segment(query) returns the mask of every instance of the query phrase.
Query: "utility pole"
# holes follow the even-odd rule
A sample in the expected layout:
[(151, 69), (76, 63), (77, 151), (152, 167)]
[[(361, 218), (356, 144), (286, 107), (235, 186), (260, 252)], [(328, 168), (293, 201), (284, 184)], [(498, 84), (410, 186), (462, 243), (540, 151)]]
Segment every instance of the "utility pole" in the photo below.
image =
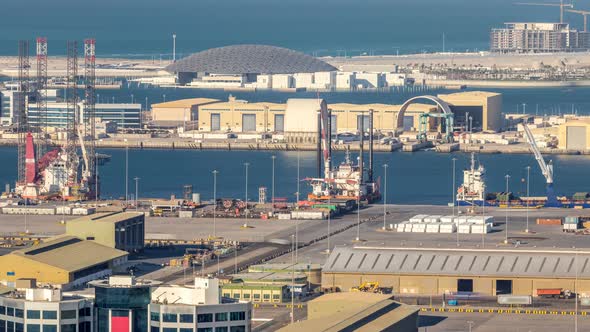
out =
[(510, 201), (509, 188), (509, 183), (510, 175), (506, 174), (505, 176), (506, 180), (506, 210), (505, 229), (505, 239), (504, 243), (507, 244), (508, 244), (508, 223), (509, 205)]
[(176, 33), (173, 33), (172, 38), (173, 36), (173, 62), (176, 62)]
[(387, 189), (387, 172), (388, 164), (384, 164), (383, 166), (384, 170), (384, 187), (383, 206), (383, 228), (381, 229), (385, 230), (386, 228), (386, 209)]

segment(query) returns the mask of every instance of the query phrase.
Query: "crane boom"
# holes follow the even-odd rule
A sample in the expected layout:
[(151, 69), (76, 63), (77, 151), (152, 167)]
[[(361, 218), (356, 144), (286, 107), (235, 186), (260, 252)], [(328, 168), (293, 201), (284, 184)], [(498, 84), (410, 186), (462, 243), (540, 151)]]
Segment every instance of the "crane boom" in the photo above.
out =
[(570, 9), (565, 11), (569, 12), (579, 14), (583, 16), (584, 24), (584, 32), (588, 32), (588, 24), (587, 19), (588, 21), (588, 15), (590, 15), (590, 11), (578, 10), (577, 10)]
[(574, 7), (573, 3), (564, 4), (562, 0), (560, 0), (560, 3), (542, 3), (522, 2), (518, 2), (514, 4), (517, 5), (522, 5), (539, 6), (543, 6), (560, 7), (560, 23), (564, 23), (564, 8), (574, 8)]
[(543, 158), (538, 147), (536, 143), (533, 135), (530, 129), (526, 123), (523, 123), (526, 138), (536, 159), (538, 163), (542, 173), (545, 178), (548, 185), (551, 185), (553, 182), (553, 166), (551, 163), (547, 164)]

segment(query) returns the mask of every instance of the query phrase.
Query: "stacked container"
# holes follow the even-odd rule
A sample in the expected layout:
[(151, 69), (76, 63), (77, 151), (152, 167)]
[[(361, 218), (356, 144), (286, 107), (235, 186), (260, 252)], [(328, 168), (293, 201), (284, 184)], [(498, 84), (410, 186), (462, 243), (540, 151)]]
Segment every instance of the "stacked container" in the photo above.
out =
[(457, 231), (457, 226), (453, 223), (452, 222), (450, 223), (446, 222), (448, 223), (441, 223), (440, 226), (440, 233), (453, 233)]

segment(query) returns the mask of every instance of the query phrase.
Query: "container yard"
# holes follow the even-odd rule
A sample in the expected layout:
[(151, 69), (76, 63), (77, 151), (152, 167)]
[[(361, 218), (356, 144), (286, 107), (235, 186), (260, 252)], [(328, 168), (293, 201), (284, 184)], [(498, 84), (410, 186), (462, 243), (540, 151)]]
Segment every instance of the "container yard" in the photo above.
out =
[(494, 216), (452, 216), (430, 215), (415, 215), (408, 220), (395, 224), (390, 224), (390, 227), (398, 232), (415, 233), (453, 233), (458, 232), (464, 234), (485, 234), (489, 233), (493, 230), (494, 220)]

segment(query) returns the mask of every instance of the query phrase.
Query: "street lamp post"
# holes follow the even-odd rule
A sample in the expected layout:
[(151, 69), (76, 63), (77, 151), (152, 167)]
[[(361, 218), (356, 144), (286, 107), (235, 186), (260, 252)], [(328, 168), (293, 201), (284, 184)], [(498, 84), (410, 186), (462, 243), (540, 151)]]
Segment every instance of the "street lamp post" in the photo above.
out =
[(509, 183), (510, 175), (506, 174), (505, 176), (506, 180), (506, 208), (505, 231), (505, 239), (504, 243), (507, 244), (508, 244), (508, 224), (509, 206), (510, 202), (509, 187)]
[(216, 170), (215, 169), (212, 173), (214, 178), (214, 184), (213, 203), (214, 207), (213, 214), (213, 238), (217, 239), (216, 230), (216, 210), (217, 204), (216, 195), (217, 175), (219, 172)]
[(134, 176), (135, 184), (135, 208), (137, 212), (138, 210), (138, 185), (140, 178), (136, 176), (135, 178)]
[(527, 171), (527, 193), (526, 212), (526, 227), (525, 232), (528, 233), (529, 233), (529, 214), (530, 194), (530, 188), (529, 184), (530, 178), (530, 171), (531, 167), (529, 166), (526, 167)]
[(297, 153), (297, 190), (296, 194), (297, 204), (297, 206), (300, 200), (300, 151), (298, 148)]
[(275, 165), (276, 155), (272, 155), (271, 157), (272, 161), (272, 184), (271, 189), (272, 193), (271, 197), (272, 211), (274, 215), (274, 211), (275, 193)]
[(128, 166), (129, 156), (128, 151), (129, 153), (128, 140), (126, 139), (124, 139), (125, 145), (125, 201), (127, 206), (128, 204), (128, 172), (129, 168)]
[(248, 215), (249, 211), (248, 204), (248, 168), (250, 164), (247, 161), (245, 164), (244, 162), (245, 170), (245, 201), (246, 205), (245, 216), (246, 221), (244, 226), (247, 227), (248, 225)]
[[(455, 209), (456, 201), (455, 197), (456, 189), (455, 191), (456, 179), (456, 162), (457, 158), (452, 158), (452, 195), (451, 193), (452, 209), (453, 217), (455, 217)], [(458, 222), (457, 225), (456, 238), (456, 242), (457, 248), (459, 245), (459, 239)]]
[(383, 166), (384, 170), (384, 187), (383, 206), (383, 228), (381, 229), (385, 230), (386, 228), (386, 210), (387, 190), (387, 172), (388, 164), (384, 164)]

